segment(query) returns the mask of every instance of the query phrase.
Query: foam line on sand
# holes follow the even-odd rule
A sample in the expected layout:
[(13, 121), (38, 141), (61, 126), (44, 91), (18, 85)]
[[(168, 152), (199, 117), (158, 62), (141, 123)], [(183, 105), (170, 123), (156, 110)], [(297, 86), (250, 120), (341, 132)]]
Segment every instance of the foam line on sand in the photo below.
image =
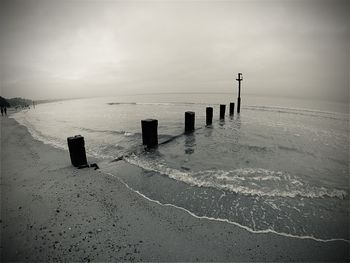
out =
[(262, 230), (255, 230), (248, 227), (240, 224), (236, 222), (231, 221), (227, 219), (209, 217), (205, 216), (200, 216), (182, 207), (167, 203), (161, 203), (160, 201), (152, 199), (143, 194), (137, 190), (136, 190), (131, 187), (120, 178), (119, 177), (108, 172), (103, 171), (103, 173), (107, 174), (116, 178), (130, 190), (149, 201), (157, 204), (161, 206), (172, 207), (184, 211), (190, 215), (198, 219), (204, 219), (206, 220), (222, 222), (237, 226), (249, 232), (256, 234), (274, 234), (286, 237), (300, 239), (306, 239), (313, 240), (319, 242), (345, 242), (350, 244), (350, 240), (340, 238), (324, 239), (318, 238), (311, 236), (299, 236), (286, 233), (280, 232), (270, 229)]

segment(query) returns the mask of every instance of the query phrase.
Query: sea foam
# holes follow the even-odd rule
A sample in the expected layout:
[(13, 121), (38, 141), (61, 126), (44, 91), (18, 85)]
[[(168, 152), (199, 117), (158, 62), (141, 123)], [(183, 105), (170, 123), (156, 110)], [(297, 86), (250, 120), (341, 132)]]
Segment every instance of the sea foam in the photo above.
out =
[(276, 171), (260, 168), (242, 168), (231, 170), (215, 170), (193, 171), (184, 171), (169, 167), (165, 163), (160, 160), (151, 160), (141, 156), (134, 155), (124, 158), (129, 163), (136, 165), (146, 170), (153, 171), (166, 176), (172, 179), (197, 187), (208, 187), (232, 192), (240, 194), (256, 196), (285, 197), (293, 198), (297, 197), (314, 198), (322, 198), (326, 197), (344, 199), (348, 197), (347, 191), (339, 189), (331, 189), (323, 187), (312, 186), (298, 178), (282, 171)]

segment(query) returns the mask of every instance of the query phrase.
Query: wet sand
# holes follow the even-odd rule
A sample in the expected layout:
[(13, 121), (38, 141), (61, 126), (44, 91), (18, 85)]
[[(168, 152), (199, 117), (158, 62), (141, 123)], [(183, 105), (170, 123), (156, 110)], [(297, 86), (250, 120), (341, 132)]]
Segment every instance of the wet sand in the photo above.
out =
[[(26, 128), (9, 118), (1, 118), (1, 261), (178, 261), (345, 261), (349, 260), (349, 243), (341, 241), (331, 242), (321, 242), (308, 239), (300, 239), (281, 236), (274, 234), (255, 234), (231, 224), (193, 217), (185, 211), (169, 206), (164, 206), (148, 200), (129, 189), (116, 178), (103, 172), (104, 163), (100, 163), (101, 171), (90, 168), (78, 170), (71, 166), (68, 152), (51, 147), (32, 138)], [(141, 169), (121, 161), (116, 167), (118, 173), (142, 173)], [(89, 157), (90, 162), (96, 162)]]

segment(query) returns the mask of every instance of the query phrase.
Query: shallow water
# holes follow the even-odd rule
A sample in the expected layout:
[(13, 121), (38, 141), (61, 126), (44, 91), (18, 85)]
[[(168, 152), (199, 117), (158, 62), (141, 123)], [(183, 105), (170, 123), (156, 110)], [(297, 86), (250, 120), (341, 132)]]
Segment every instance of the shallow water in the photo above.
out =
[[(321, 108), (322, 103), (313, 103), (302, 101), (281, 100), (247, 99), (240, 115), (226, 116), (225, 121), (218, 121), (219, 107), (217, 101), (228, 104), (227, 95), (182, 96), (182, 102), (180, 95), (160, 98), (155, 96), (104, 98), (66, 101), (37, 105), (36, 109), (20, 112), (14, 115), (15, 119), (26, 126), (35, 138), (61, 148), (66, 148), (66, 137), (81, 133), (85, 137), (87, 152), (91, 155), (108, 160), (125, 155), (125, 160), (144, 169), (143, 175), (121, 176), (123, 181), (149, 198), (182, 207), (197, 215), (223, 219), (231, 221), (255, 231), (269, 230), (296, 236), (310, 236), (321, 239), (349, 239), (349, 115), (344, 113), (345, 105)], [(159, 140), (163, 141), (183, 133), (184, 111), (196, 111), (196, 131), (192, 134), (179, 136), (152, 151), (144, 152), (141, 143), (140, 119), (155, 118), (159, 121)], [(214, 106), (214, 118), (212, 127), (205, 127), (205, 106)], [(302, 109), (301, 106), (313, 106), (314, 109)], [(113, 174), (114, 170), (113, 165), (106, 170)], [(343, 112), (331, 112), (338, 109)]]

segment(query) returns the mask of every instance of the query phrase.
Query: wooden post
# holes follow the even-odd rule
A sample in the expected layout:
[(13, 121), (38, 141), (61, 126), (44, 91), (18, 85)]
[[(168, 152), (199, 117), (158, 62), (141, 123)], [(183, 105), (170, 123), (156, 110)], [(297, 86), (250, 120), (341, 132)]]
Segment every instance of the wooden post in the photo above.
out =
[(146, 120), (141, 120), (142, 134), (143, 145), (146, 145), (148, 148), (155, 147), (158, 145), (158, 134), (157, 130), (158, 126), (158, 120), (154, 119), (144, 119)]
[(222, 104), (220, 104), (220, 119), (224, 119), (225, 117), (225, 115), (226, 105)]
[(234, 104), (232, 101), (230, 104), (230, 111), (229, 109), (230, 116), (233, 116), (234, 114)]
[(237, 109), (237, 113), (240, 113), (241, 99), (240, 95), (241, 89), (241, 81), (243, 80), (242, 73), (238, 73), (238, 78), (235, 80), (237, 80), (239, 84), (238, 88), (239, 89), (238, 92)]
[(213, 112), (213, 108), (211, 107), (207, 107), (206, 110), (206, 125), (210, 125), (212, 124)]
[(195, 127), (195, 112), (190, 111), (186, 111), (188, 112), (185, 112), (185, 133), (192, 132), (194, 131)]
[(81, 135), (77, 135), (73, 137), (68, 137), (67, 140), (70, 156), (71, 162), (73, 166), (77, 167), (83, 165), (87, 165), (87, 161), (85, 149), (85, 144), (84, 139)]

